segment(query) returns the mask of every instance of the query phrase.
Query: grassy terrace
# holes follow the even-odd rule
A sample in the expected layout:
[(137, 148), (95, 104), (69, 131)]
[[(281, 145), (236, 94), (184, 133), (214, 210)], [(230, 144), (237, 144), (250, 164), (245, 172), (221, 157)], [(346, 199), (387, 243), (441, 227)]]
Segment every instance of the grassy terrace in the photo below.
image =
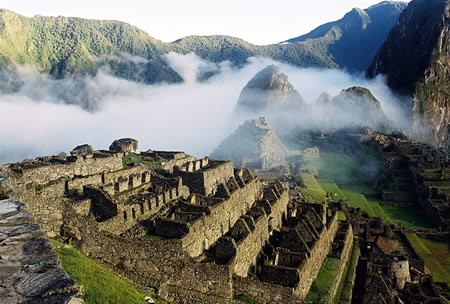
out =
[(369, 202), (366, 197), (362, 192), (365, 187), (360, 186), (358, 184), (356, 188), (355, 185), (348, 186), (350, 185), (341, 186), (344, 193), (347, 197), (348, 201), (351, 206), (358, 207), (367, 212), (368, 212), (369, 216), (377, 217), (381, 217), (385, 221), (390, 221), (390, 218), (388, 216), (377, 202)]
[[(424, 261), (427, 268), (433, 275), (433, 279), (435, 282), (444, 283), (450, 286), (450, 273), (448, 272), (425, 244), (431, 244), (428, 242), (424, 243), (415, 233), (404, 233), (409, 242), (413, 248), (416, 254), (421, 257)], [(442, 255), (439, 255), (439, 259), (447, 262), (450, 254), (448, 251), (448, 243), (447, 246), (447, 253), (443, 252), (442, 251)], [(441, 252), (441, 250), (445, 249), (443, 245), (432, 244), (431, 246), (433, 250)], [(448, 267), (448, 264), (445, 266)]]
[[(358, 207), (367, 212), (370, 216), (377, 217), (381, 217), (385, 222), (389, 222), (401, 225), (408, 228), (430, 228), (433, 226), (423, 216), (418, 208), (412, 206), (408, 207), (408, 202), (385, 201), (381, 199), (381, 194), (370, 187), (368, 178), (364, 173), (364, 164), (343, 153), (326, 152), (322, 152), (320, 159), (313, 159), (309, 161), (309, 165), (319, 170), (319, 176), (316, 180), (312, 174), (300, 173), (304, 183), (307, 188), (301, 190), (305, 197), (311, 201), (321, 202), (326, 200), (326, 193), (331, 194), (332, 201), (336, 202), (342, 199), (347, 201), (351, 206)], [(402, 183), (404, 179), (400, 178), (395, 182)], [(340, 218), (346, 219), (341, 213)]]
[(352, 249), (351, 254), (346, 264), (343, 275), (338, 287), (334, 301), (335, 304), (339, 304), (350, 303), (351, 298), (350, 297), (353, 285), (353, 278), (356, 268), (360, 251), (358, 243), (354, 241)]
[(301, 176), (305, 185), (309, 191), (313, 199), (314, 200), (320, 203), (325, 202), (326, 200), (326, 192), (317, 181), (314, 177), (313, 175), (306, 173), (301, 173)]
[(128, 169), (134, 166), (134, 163), (144, 163), (150, 165), (159, 165), (166, 160), (152, 160), (144, 159), (144, 156), (143, 156), (139, 154), (130, 153), (122, 158), (123, 167), (124, 169)]
[(75, 279), (82, 288), (84, 294), (83, 297), (87, 304), (116, 303), (145, 304), (144, 298), (146, 295), (138, 290), (128, 281), (120, 277), (105, 267), (95, 263), (87, 257), (83, 255), (73, 248), (64, 248), (62, 243), (53, 240), (51, 241), (57, 252), (61, 261), (62, 267), (71, 277)]
[(324, 261), (321, 267), (318, 275), (312, 285), (308, 294), (305, 299), (306, 301), (310, 301), (313, 303), (319, 303), (323, 300), (326, 304), (328, 301), (330, 290), (333, 284), (337, 274), (339, 267), (340, 263), (340, 259), (337, 258), (327, 257)]
[(448, 273), (450, 274), (450, 242), (442, 242), (436, 241), (420, 238), (420, 239), (425, 246), (430, 250), (433, 255)]

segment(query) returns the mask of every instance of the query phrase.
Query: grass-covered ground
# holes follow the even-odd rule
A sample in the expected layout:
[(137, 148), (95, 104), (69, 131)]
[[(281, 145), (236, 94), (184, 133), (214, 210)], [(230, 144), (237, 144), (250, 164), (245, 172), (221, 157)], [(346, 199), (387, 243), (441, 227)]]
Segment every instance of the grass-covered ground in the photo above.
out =
[(383, 206), (384, 212), (388, 215), (391, 222), (400, 224), (407, 228), (432, 228), (431, 224), (419, 209), (415, 207), (397, 208), (393, 207)]
[(128, 281), (120, 277), (105, 267), (94, 262), (73, 248), (64, 248), (62, 243), (53, 240), (51, 241), (57, 252), (61, 261), (62, 267), (82, 288), (84, 294), (83, 297), (87, 304), (119, 303), (128, 304), (145, 304), (144, 298), (146, 295), (138, 290)]
[(377, 217), (381, 217), (386, 222), (390, 221), (390, 219), (381, 206), (376, 202), (369, 202), (364, 194), (361, 193), (361, 189), (357, 190), (354, 185), (350, 186), (346, 185), (342, 185), (341, 189), (348, 199), (348, 201), (351, 206), (358, 207), (367, 212), (368, 212), (369, 216)]
[(358, 242), (357, 241), (353, 243), (351, 254), (346, 264), (344, 272), (341, 280), (338, 287), (334, 301), (335, 304), (339, 304), (350, 303), (351, 299), (350, 297), (353, 285), (353, 277), (356, 270), (356, 266), (358, 261), (360, 250)]
[(162, 163), (164, 161), (158, 160), (152, 160), (144, 159), (144, 157), (142, 155), (133, 153), (131, 153), (122, 158), (123, 168), (126, 169), (133, 167), (134, 163), (139, 163), (137, 162), (144, 163), (150, 165), (158, 165)]
[(301, 173), (301, 176), (305, 185), (309, 191), (312, 196), (313, 199), (318, 202), (321, 203), (326, 201), (326, 193), (321, 186), (317, 181), (313, 175), (306, 173)]
[(428, 248), (433, 255), (447, 272), (450, 274), (450, 240), (447, 242), (443, 242), (431, 240), (420, 238), (421, 242)]
[(368, 178), (365, 171), (366, 169), (361, 161), (356, 160), (355, 158), (349, 155), (343, 153), (329, 152), (320, 152), (320, 158), (311, 160), (309, 162), (310, 166), (317, 168), (319, 171), (319, 177), (322, 179), (336, 180), (348, 182), (352, 182), (359, 183), (367, 181)]
[(233, 295), (233, 300), (236, 300), (244, 303), (253, 304), (260, 304), (259, 302), (245, 295), (235, 295), (234, 297)]
[[(384, 221), (403, 225), (408, 228), (429, 228), (433, 226), (427, 219), (423, 217), (419, 209), (415, 207), (404, 207), (406, 203), (402, 202), (382, 201), (381, 194), (369, 186), (369, 181), (365, 173), (366, 168), (362, 162), (342, 153), (330, 152), (320, 152), (320, 159), (313, 159), (309, 161), (309, 165), (319, 170), (317, 181), (311, 174), (302, 173), (303, 180), (314, 200), (320, 202), (324, 200), (327, 192), (331, 194), (331, 198), (335, 203), (341, 199), (346, 200), (351, 206), (358, 207), (367, 212), (370, 216), (381, 217)], [(307, 190), (304, 193), (308, 196)], [(341, 219), (345, 218), (341, 215)]]
[(436, 256), (435, 256), (415, 233), (404, 233), (409, 242), (413, 248), (416, 254), (421, 257), (424, 261), (427, 268), (433, 275), (433, 280), (436, 282), (444, 283), (450, 286), (450, 273), (446, 271), (446, 270), (439, 262)]
[(340, 259), (337, 258), (327, 257), (324, 261), (321, 267), (318, 275), (313, 283), (307, 296), (305, 300), (314, 303), (318, 303), (323, 300), (326, 304), (328, 301), (330, 290), (333, 284), (337, 274), (339, 267), (340, 263)]
[(318, 179), (319, 184), (320, 184), (324, 191), (325, 191), (331, 194), (331, 197), (334, 202), (338, 202), (341, 199), (346, 200), (347, 198), (343, 192), (341, 190), (334, 180), (324, 179)]

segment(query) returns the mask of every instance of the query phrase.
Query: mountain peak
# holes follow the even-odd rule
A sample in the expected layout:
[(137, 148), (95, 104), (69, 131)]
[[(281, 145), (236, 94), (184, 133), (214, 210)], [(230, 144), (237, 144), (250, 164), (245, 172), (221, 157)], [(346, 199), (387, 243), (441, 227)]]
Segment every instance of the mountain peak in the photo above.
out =
[(300, 95), (289, 81), (287, 75), (281, 72), (278, 66), (270, 65), (257, 73), (247, 84), (243, 89), (240, 95), (235, 111), (237, 113), (245, 112), (257, 115), (262, 115), (276, 108), (281, 109), (286, 107), (299, 109), (304, 106), (304, 102)]

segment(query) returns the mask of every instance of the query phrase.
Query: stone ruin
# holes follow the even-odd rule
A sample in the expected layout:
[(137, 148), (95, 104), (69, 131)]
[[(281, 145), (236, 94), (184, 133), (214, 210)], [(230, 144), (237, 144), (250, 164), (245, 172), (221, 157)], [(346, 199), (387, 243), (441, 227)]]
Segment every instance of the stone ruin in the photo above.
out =
[[(232, 303), (233, 296), (246, 295), (262, 303), (303, 303), (326, 257), (337, 257), (340, 261), (338, 272), (330, 290), (330, 302), (336, 293), (354, 242), (358, 242), (361, 252), (354, 281), (353, 303), (440, 303), (439, 294), (432, 285), (432, 276), (426, 272), (423, 261), (415, 255), (403, 239), (398, 239), (398, 227), (384, 224), (379, 218), (371, 218), (365, 212), (341, 202), (339, 208), (346, 214), (347, 222), (341, 222), (337, 216), (336, 207), (308, 203), (292, 183), (275, 182), (263, 183), (247, 168), (234, 168), (233, 163), (206, 158), (197, 159), (182, 152), (158, 151), (149, 150), (136, 154), (130, 150), (119, 151), (94, 150), (85, 145), (75, 148), (70, 157), (63, 154), (1, 166), (0, 199), (7, 199), (24, 208), (23, 201), (34, 220), (19, 231), (40, 231), (37, 238), (26, 239), (25, 243), (37, 242), (49, 250), (35, 258), (47, 261), (53, 267), (37, 268), (39, 274), (49, 271), (48, 284), (40, 289), (35, 285), (13, 283), (7, 292), (10, 297), (27, 297), (27, 291), (20, 286), (28, 285), (29, 295), (44, 299), (46, 295), (67, 296), (78, 302), (79, 288), (59, 267), (59, 262), (43, 236), (64, 238), (85, 254), (139, 285), (154, 288), (159, 296), (175, 303)], [(396, 166), (411, 158), (387, 153), (386, 160), (397, 170)], [(13, 282), (21, 282), (34, 273), (17, 272)], [(124, 162), (130, 154), (136, 159), (131, 165)], [(445, 175), (446, 160), (438, 159)], [(66, 283), (52, 286), (52, 278)], [(429, 161), (420, 161), (420, 167), (429, 166)], [(28, 254), (25, 249), (33, 245), (23, 244), (22, 253)]]
[(432, 275), (426, 271), (424, 261), (418, 257), (404, 236), (401, 230), (396, 229), (395, 226), (383, 223), (381, 218), (372, 218), (358, 208), (349, 207), (345, 202), (341, 202), (341, 207), (353, 227), (353, 231), (359, 243), (361, 254), (356, 271), (356, 277), (354, 283), (354, 295), (352, 303), (434, 303), (442, 303), (439, 293), (432, 284)]
[(325, 206), (290, 201), (289, 184), (280, 182), (262, 184), (247, 168), (234, 168), (232, 162), (214, 160), (209, 158), (197, 159), (182, 152), (156, 151), (150, 150), (138, 154), (139, 158), (131, 167), (123, 165), (124, 157), (136, 150), (126, 147), (119, 151), (111, 144), (111, 150), (91, 150), (89, 146), (78, 146), (69, 156), (44, 157), (4, 166), (2, 170), (8, 191), (16, 200), (24, 202), (46, 236), (64, 238), (85, 254), (139, 284), (155, 288), (160, 296), (176, 303), (231, 303), (233, 295), (248, 295), (263, 303), (302, 303), (327, 254), (332, 253), (333, 243), (345, 241), (340, 235), (340, 226), (336, 214), (329, 215)]
[[(386, 166), (389, 170), (389, 175), (382, 177), (388, 181), (393, 181), (401, 179), (405, 180), (410, 183), (405, 188), (397, 188), (406, 186), (401, 184), (392, 189), (398, 191), (406, 191), (406, 193), (392, 197), (382, 197), (388, 200), (393, 199), (399, 201), (415, 201), (428, 217), (430, 221), (434, 223), (444, 231), (449, 231), (450, 227), (450, 165), (447, 152), (442, 149), (435, 149), (426, 144), (417, 142), (411, 142), (406, 139), (393, 136), (388, 136), (381, 134), (376, 134), (371, 138), (370, 143), (382, 153)], [(391, 183), (395, 186), (397, 183)]]

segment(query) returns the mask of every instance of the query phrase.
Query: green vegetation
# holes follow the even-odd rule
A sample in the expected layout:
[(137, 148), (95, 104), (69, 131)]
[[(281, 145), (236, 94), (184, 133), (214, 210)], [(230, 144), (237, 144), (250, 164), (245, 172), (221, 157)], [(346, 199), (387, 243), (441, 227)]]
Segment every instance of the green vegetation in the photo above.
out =
[(448, 273), (433, 254), (424, 244), (420, 238), (414, 233), (404, 233), (409, 242), (413, 248), (416, 254), (421, 257), (424, 261), (426, 266), (433, 275), (433, 280), (436, 282), (444, 283), (450, 286), (450, 273)]
[(430, 250), (433, 255), (447, 272), (450, 274), (450, 241), (448, 242), (443, 242), (420, 238), (421, 242)]
[[(191, 36), (180, 39), (172, 43), (166, 43), (152, 37), (138, 28), (120, 21), (95, 20), (67, 17), (49, 17), (37, 16), (29, 18), (4, 9), (0, 11), (0, 67), (9, 66), (13, 63), (35, 65), (38, 69), (60, 78), (67, 72), (72, 72), (94, 74), (99, 66), (106, 65), (118, 76), (147, 83), (162, 82), (179, 82), (183, 79), (163, 61), (161, 56), (172, 51), (183, 54), (194, 52), (203, 59), (215, 62), (228, 61), (238, 65), (245, 64), (250, 56), (263, 56), (300, 66), (331, 68), (347, 67), (352, 70), (366, 70), (378, 49), (386, 37), (401, 11), (397, 5), (385, 6), (384, 18), (375, 18), (368, 23), (369, 31), (360, 29), (361, 15), (350, 14), (344, 19), (338, 21), (312, 39), (307, 39), (307, 35), (295, 38), (295, 43), (257, 46), (237, 38), (222, 35), (200, 36)], [(348, 45), (352, 45), (354, 39), (365, 41), (362, 48), (354, 47), (349, 51)], [(125, 54), (141, 57), (148, 60), (137, 61), (130, 60)], [(372, 30), (377, 32), (377, 39), (373, 39)], [(358, 26), (347, 29), (348, 23)]]
[(321, 301), (328, 302), (329, 293), (332, 286), (336, 277), (339, 267), (340, 263), (340, 259), (332, 257), (327, 257), (324, 261), (317, 276), (315, 280), (311, 286), (310, 290), (305, 300), (310, 301), (314, 303), (318, 303)]
[[(388, 215), (390, 222), (394, 223), (399, 224), (407, 228), (431, 228), (433, 227), (424, 215), (415, 207), (398, 208), (392, 207), (382, 206), (384, 212)], [(369, 202), (372, 201), (368, 198)]]
[[(414, 207), (404, 207), (410, 202), (399, 202), (385, 201), (380, 198), (380, 193), (370, 187), (368, 183), (369, 181), (364, 174), (364, 167), (361, 162), (343, 153), (327, 152), (321, 152), (321, 159), (314, 159), (309, 161), (309, 165), (319, 169), (319, 177), (316, 181), (312, 175), (306, 174), (302, 174), (303, 182), (309, 190), (303, 189), (302, 191), (306, 198), (309, 199), (308, 190), (311, 194), (313, 199), (320, 202), (323, 201), (326, 193), (330, 193), (332, 201), (337, 202), (341, 199), (348, 201), (349, 205), (360, 208), (365, 211), (371, 216), (376, 217), (380, 217), (386, 222), (396, 223), (408, 228), (430, 228), (433, 226), (422, 215), (418, 209)], [(370, 155), (374, 153), (369, 147), (366, 151), (362, 148), (364, 154)], [(340, 211), (339, 218), (343, 220), (345, 217)], [(402, 180), (395, 181), (399, 183), (405, 182)]]
[(311, 160), (309, 162), (311, 166), (319, 170), (319, 175), (320, 179), (325, 179), (330, 180), (350, 182), (359, 183), (367, 181), (367, 177), (364, 171), (364, 164), (353, 157), (349, 155), (343, 153), (329, 152), (320, 152), (320, 158)]
[(139, 154), (138, 154), (131, 153), (126, 156), (124, 156), (122, 160), (124, 170), (133, 167), (135, 163), (144, 163), (150, 165), (159, 165), (166, 160), (162, 160), (150, 159)]
[(345, 194), (348, 199), (348, 201), (351, 206), (358, 207), (367, 212), (368, 212), (369, 216), (377, 217), (381, 217), (385, 222), (390, 220), (387, 214), (386, 214), (378, 203), (369, 203), (365, 196), (352, 185), (351, 187), (347, 187), (347, 185), (344, 186), (342, 186), (343, 193)]
[(342, 199), (342, 200), (346, 200), (347, 198), (336, 183), (332, 180), (322, 179), (318, 179), (319, 184), (320, 184), (324, 191), (330, 193), (331, 197), (334, 202), (337, 202)]
[(359, 245), (357, 241), (354, 241), (352, 249), (351, 254), (346, 264), (343, 275), (338, 287), (334, 301), (335, 304), (350, 303), (350, 297), (353, 285), (353, 277), (356, 270), (356, 266), (357, 264), (360, 251)]
[(307, 188), (311, 194), (312, 198), (316, 201), (320, 203), (326, 201), (326, 193), (321, 186), (314, 177), (313, 175), (306, 173), (301, 173), (301, 176), (304, 184)]
[(255, 304), (260, 304), (260, 303), (249, 297), (245, 295), (234, 295), (233, 298), (233, 300), (236, 300), (244, 303)]
[(63, 269), (67, 271), (70, 276), (75, 279), (80, 286), (82, 286), (84, 294), (83, 298), (87, 304), (106, 303), (137, 303), (141, 304), (145, 303), (143, 299), (146, 295), (138, 290), (130, 283), (126, 280), (118, 276), (105, 267), (97, 264), (73, 248), (65, 248), (62, 243), (53, 240), (51, 241), (57, 252), (60, 258)]

